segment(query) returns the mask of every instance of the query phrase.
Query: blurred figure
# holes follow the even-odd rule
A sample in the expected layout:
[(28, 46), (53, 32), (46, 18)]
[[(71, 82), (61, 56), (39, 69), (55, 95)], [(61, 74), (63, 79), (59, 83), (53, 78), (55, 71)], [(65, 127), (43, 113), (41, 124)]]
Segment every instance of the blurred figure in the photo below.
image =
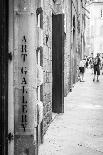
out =
[(94, 75), (93, 81), (95, 81), (95, 78), (97, 74), (97, 82), (99, 82), (100, 68), (100, 57), (98, 56), (100, 56), (98, 52), (97, 55), (94, 59), (93, 63)]
[(86, 59), (86, 68), (88, 68), (89, 62), (88, 56)]
[(80, 62), (79, 67), (80, 80), (80, 82), (83, 82), (84, 81), (84, 77), (85, 67), (86, 62), (83, 58)]
[(100, 69), (103, 76), (103, 57), (101, 57), (100, 61), (101, 59), (101, 64), (100, 62), (101, 66)]
[(92, 71), (92, 75), (93, 73), (93, 58), (90, 57), (89, 62), (90, 68)]

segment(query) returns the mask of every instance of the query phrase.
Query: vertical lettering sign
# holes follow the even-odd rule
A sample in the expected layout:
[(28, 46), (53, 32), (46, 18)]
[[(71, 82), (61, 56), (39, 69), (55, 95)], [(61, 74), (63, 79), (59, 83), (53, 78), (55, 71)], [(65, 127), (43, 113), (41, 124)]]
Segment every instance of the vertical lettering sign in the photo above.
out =
[(22, 94), (22, 98), (21, 103), (22, 101), (21, 106), (21, 127), (22, 127), (24, 132), (26, 132), (26, 131), (28, 120), (27, 111), (28, 113), (28, 106), (27, 95), (28, 93), (26, 85), (27, 87), (27, 62), (26, 64), (28, 54), (27, 49), (27, 41), (25, 36), (23, 36), (22, 41), (21, 50), (21, 54), (22, 64), (20, 72), (21, 70), (21, 78), (22, 76), (21, 82)]

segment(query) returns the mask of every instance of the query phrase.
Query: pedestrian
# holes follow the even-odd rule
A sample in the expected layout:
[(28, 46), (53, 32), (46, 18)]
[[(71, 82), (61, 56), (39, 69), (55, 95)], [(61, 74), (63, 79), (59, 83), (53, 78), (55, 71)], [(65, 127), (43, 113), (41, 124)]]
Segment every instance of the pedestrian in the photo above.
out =
[(86, 60), (86, 68), (88, 68), (89, 59), (87, 57)]
[(94, 73), (94, 65), (93, 64), (94, 58), (92, 56), (91, 61), (90, 67), (91, 69), (93, 75)]
[(80, 62), (79, 67), (80, 81), (81, 82), (83, 82), (84, 78), (85, 67), (85, 63), (86, 63), (84, 59), (83, 58)]
[(101, 59), (101, 66), (102, 76), (103, 74), (103, 56)]
[(100, 68), (100, 57), (98, 56), (100, 56), (98, 52), (97, 55), (94, 59), (93, 64), (94, 74), (93, 83), (95, 80), (96, 74), (97, 76), (97, 82), (99, 82)]

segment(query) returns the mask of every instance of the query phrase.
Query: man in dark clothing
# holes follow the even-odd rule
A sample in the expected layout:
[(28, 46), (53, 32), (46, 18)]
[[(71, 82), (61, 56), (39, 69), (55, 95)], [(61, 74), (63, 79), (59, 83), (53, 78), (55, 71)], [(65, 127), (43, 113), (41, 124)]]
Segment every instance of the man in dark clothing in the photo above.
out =
[(99, 82), (99, 78), (98, 80), (100, 73), (100, 63), (99, 52), (96, 57), (95, 57), (93, 62), (94, 72), (94, 76), (93, 81), (95, 81), (95, 77), (97, 73), (97, 82)]

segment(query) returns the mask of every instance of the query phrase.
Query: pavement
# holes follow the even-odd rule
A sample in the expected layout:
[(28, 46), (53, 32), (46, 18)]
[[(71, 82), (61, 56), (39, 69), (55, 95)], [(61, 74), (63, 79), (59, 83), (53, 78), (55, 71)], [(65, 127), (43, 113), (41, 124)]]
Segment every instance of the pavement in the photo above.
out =
[(90, 69), (87, 69), (84, 78), (85, 82), (77, 82), (74, 87), (72, 91), (68, 95), (68, 96), (64, 98), (64, 107), (65, 109), (63, 114), (57, 114), (54, 119), (51, 123), (44, 137), (44, 143), (40, 145), (38, 155), (103, 155), (103, 75), (100, 75), (100, 81), (98, 82), (93, 82), (93, 75)]

